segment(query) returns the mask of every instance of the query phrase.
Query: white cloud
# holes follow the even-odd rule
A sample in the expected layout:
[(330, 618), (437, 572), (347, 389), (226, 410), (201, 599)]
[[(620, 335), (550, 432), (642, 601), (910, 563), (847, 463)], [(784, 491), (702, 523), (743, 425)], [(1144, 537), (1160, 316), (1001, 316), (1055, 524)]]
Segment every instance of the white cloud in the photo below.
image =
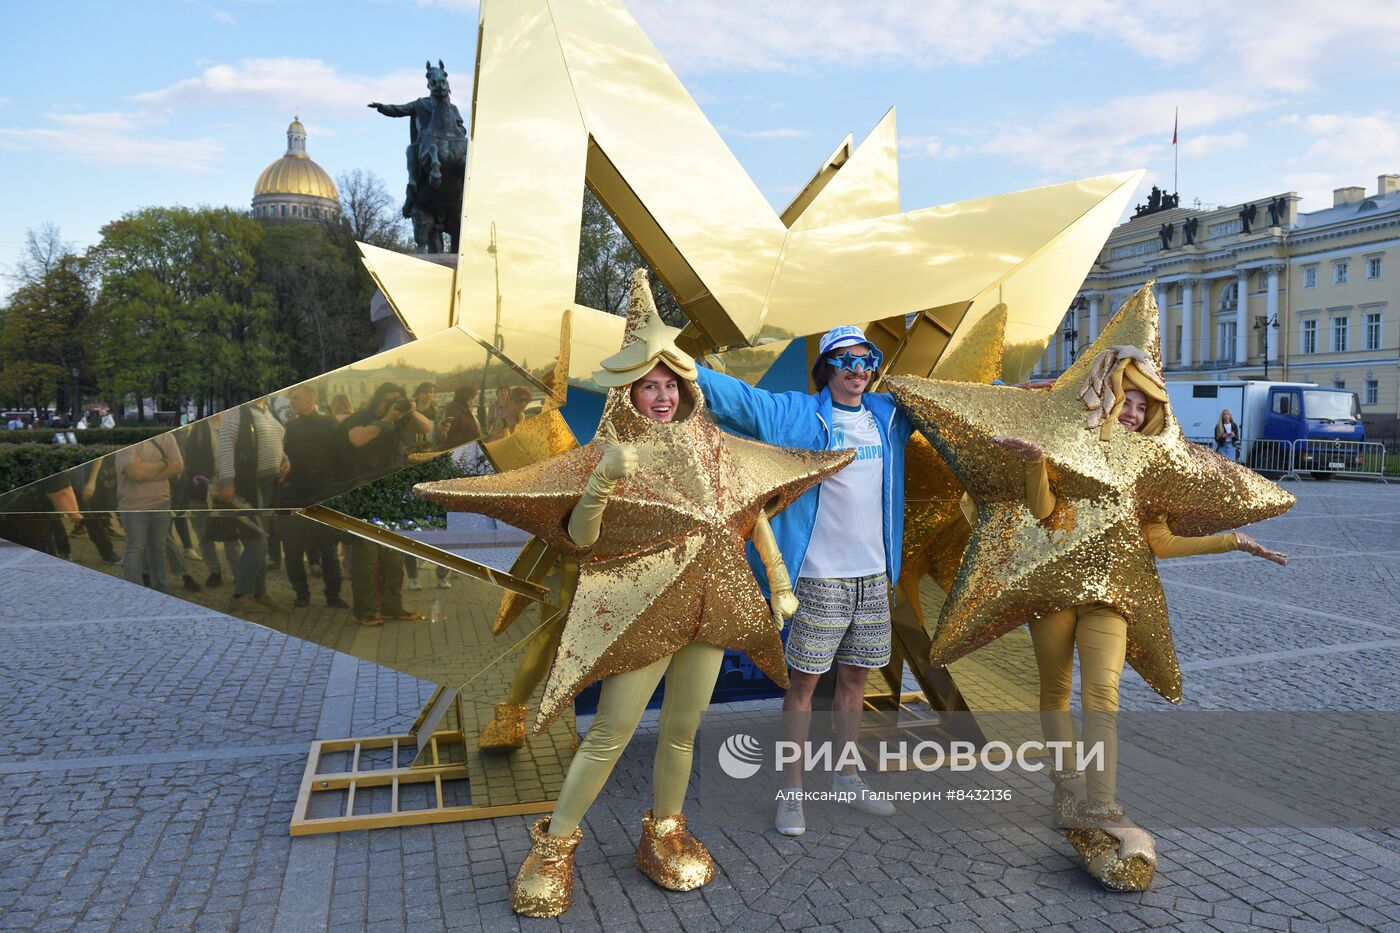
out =
[[(1196, 89), (1117, 97), (1090, 109), (1059, 108), (1040, 124), (1003, 130), (976, 148), (981, 152), (1033, 165), (1050, 174), (1075, 176), (1101, 170), (1143, 165), (1170, 152), (1176, 107), (1188, 118), (1181, 125), (1180, 137), (1183, 153), (1194, 138), (1194, 127), (1208, 127), (1249, 116), (1270, 105), (1270, 97)], [(1205, 137), (1209, 141), (1195, 144), (1209, 152), (1242, 146), (1248, 141), (1242, 132)]]
[[(272, 106), (304, 113), (320, 114), (362, 112), (370, 101), (403, 101), (413, 99), (424, 94), (424, 78), (420, 71), (403, 70), (377, 76), (346, 75), (319, 59), (283, 58), (246, 59), (235, 65), (217, 64), (207, 67), (199, 76), (185, 79), (165, 88), (138, 94), (134, 99), (143, 105), (173, 107), (237, 103)], [(471, 69), (469, 65), (451, 73), (459, 97), (470, 95)]]
[(1241, 130), (1217, 135), (1205, 134), (1184, 139), (1180, 146), (1180, 154), (1186, 156), (1202, 156), (1244, 148), (1250, 143), (1250, 136)]
[(759, 139), (788, 139), (803, 138), (811, 135), (809, 131), (800, 129), (783, 127), (770, 129), (749, 131), (721, 125), (716, 128), (725, 135), (744, 138)]
[(1298, 133), (1304, 138), (1297, 148), (1301, 153), (1290, 161), (1295, 170), (1285, 176), (1285, 182), (1304, 197), (1307, 209), (1314, 210), (1331, 206), (1334, 188), (1357, 185), (1373, 190), (1374, 178), (1378, 174), (1400, 172), (1400, 115), (1386, 110), (1362, 114), (1338, 113), (1300, 115), (1292, 113), (1279, 121), (1282, 127)]
[(1332, 114), (1291, 115), (1283, 120), (1284, 126), (1296, 126), (1311, 142), (1301, 156), (1301, 161), (1319, 163), (1346, 168), (1358, 168), (1374, 166), (1396, 167), (1400, 162), (1400, 115), (1385, 111), (1363, 114), (1336, 113)]
[(60, 152), (82, 160), (104, 164), (148, 165), (200, 172), (211, 170), (225, 150), (223, 143), (210, 137), (180, 139), (156, 135), (150, 131), (156, 121), (141, 113), (95, 112), (44, 115), (51, 125), (24, 128), (0, 127), (0, 146), (13, 149), (35, 149)]
[(928, 157), (955, 158), (963, 154), (964, 148), (959, 145), (949, 145), (937, 136), (901, 136), (899, 140), (899, 149), (902, 154), (914, 157)]
[(1311, 0), (1274, 0), (1263, 10), (1255, 0), (885, 0), (765, 0), (761, 3), (734, 4), (731, 0), (629, 0), (629, 8), (670, 61), (683, 72), (793, 70), (828, 64), (855, 67), (892, 64), (931, 68), (947, 64), (972, 65), (1021, 58), (1069, 37), (1119, 48), (1169, 66), (1203, 66), (1234, 83), (1258, 88), (1292, 90), (1308, 87), (1318, 69), (1335, 67), (1339, 55), (1352, 62), (1365, 53), (1389, 58), (1400, 39), (1400, 5), (1390, 0), (1338, 0), (1322, 10)]
[(216, 21), (229, 26), (236, 26), (237, 24), (232, 14), (224, 10), (216, 10), (211, 11), (211, 15)]

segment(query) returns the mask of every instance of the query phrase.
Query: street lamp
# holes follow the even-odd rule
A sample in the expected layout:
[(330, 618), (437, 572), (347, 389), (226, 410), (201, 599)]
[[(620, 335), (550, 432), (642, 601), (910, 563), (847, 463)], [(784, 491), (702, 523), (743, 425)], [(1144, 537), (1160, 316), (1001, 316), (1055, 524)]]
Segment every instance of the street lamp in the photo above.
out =
[(1260, 333), (1263, 347), (1264, 381), (1269, 381), (1269, 363), (1270, 339), (1269, 330), (1278, 328), (1278, 317), (1276, 313), (1269, 317), (1257, 315), (1252, 329)]
[(1077, 356), (1077, 345), (1078, 331), (1076, 326), (1078, 312), (1084, 310), (1088, 307), (1088, 300), (1083, 296), (1078, 296), (1071, 303), (1065, 323), (1065, 328), (1063, 332), (1063, 338), (1070, 346), (1069, 358), (1071, 364)]

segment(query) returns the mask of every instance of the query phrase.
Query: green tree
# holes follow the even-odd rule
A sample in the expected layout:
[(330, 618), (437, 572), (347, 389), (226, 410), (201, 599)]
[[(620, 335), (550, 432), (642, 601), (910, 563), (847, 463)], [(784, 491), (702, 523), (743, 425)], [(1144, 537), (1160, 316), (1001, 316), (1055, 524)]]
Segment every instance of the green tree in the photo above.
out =
[(339, 221), (331, 224), (291, 223), (271, 226), (257, 250), (258, 280), (273, 302), (273, 327), (286, 341), (290, 381), (305, 379), (370, 356), (378, 349), (378, 339), (368, 312), (375, 287), (360, 259), (349, 223)]
[(409, 227), (399, 208), (399, 204), (389, 193), (382, 179), (372, 171), (357, 169), (337, 175), (336, 181), (341, 207), (339, 219), (348, 225), (351, 239), (375, 246), (412, 253), (413, 243)]
[(138, 417), (145, 418), (143, 398), (150, 396), (163, 406), (182, 398), (195, 398), (199, 415), (264, 394), (289, 374), (285, 339), (272, 326), (274, 303), (257, 277), (256, 252), (264, 237), (264, 229), (244, 212), (227, 209), (142, 208), (106, 225), (93, 254), (102, 282), (95, 309), (98, 337), (94, 368), (104, 395), (116, 401), (133, 394), (138, 401)]
[(43, 411), (52, 402), (76, 420), (82, 401), (83, 391), (89, 382), (90, 318), (93, 302), (83, 258), (68, 252), (49, 257), (13, 295), (0, 328), (0, 394), (9, 402)]

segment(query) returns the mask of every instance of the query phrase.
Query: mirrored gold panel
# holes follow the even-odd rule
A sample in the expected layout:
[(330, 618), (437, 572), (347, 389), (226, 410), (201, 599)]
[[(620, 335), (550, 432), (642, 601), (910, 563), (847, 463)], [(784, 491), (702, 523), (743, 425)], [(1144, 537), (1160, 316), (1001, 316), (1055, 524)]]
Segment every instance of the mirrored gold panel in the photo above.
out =
[[(502, 438), (558, 404), (549, 388), (559, 347), (559, 319), (550, 351), (533, 356), (528, 366), (519, 366), (454, 327), (190, 424), (65, 472), (81, 510), (134, 511), (192, 508), (293, 508), (311, 505), (393, 473), (409, 464), (476, 440)], [(38, 484), (0, 496), (0, 511), (32, 511)]]
[[(549, 588), (324, 509), (303, 514), (293, 510), (89, 512), (8, 513), (0, 517), (0, 536), (113, 577), (167, 592), (188, 602), (441, 685), (461, 688), (461, 722), (472, 767), (471, 804), (503, 805), (555, 799), (573, 751), (574, 737), (571, 711), (517, 749), (480, 751), (477, 740), (513, 687), (523, 660), (554, 630), (563, 611)], [(519, 623), (499, 635), (492, 631), (496, 615), (506, 596), (525, 604)], [(173, 530), (176, 522), (186, 522), (204, 558), (197, 563), (187, 558)], [(524, 690), (532, 709), (539, 702), (540, 688), (532, 684)], [(276, 568), (267, 563), (273, 546), (280, 560)], [(417, 591), (405, 584), (416, 578)]]
[[(974, 319), (997, 302), (979, 303), (1065, 232), (1084, 223), (1101, 244), (1119, 209), (1093, 210), (1105, 201), (1128, 198), (1140, 175), (1114, 175), (899, 214), (894, 118), (890, 112), (854, 153), (844, 144), (825, 162), (797, 202), (780, 216), (770, 206), (619, 0), (486, 0), (481, 5), (481, 38), (454, 320), (519, 359), (528, 359), (553, 336), (558, 315), (573, 304), (583, 185), (592, 187), (691, 318), (687, 334), (695, 349), (722, 350), (819, 333), (836, 324), (876, 320), (973, 303)], [(584, 381), (617, 343), (621, 321), (579, 308), (571, 378)], [(1020, 320), (1047, 338), (1063, 312), (1057, 289), (1012, 305), (1012, 339), (1021, 341)], [(738, 369), (761, 374), (759, 363), (779, 350), (771, 346)], [(1082, 279), (1073, 262), (1061, 274)]]

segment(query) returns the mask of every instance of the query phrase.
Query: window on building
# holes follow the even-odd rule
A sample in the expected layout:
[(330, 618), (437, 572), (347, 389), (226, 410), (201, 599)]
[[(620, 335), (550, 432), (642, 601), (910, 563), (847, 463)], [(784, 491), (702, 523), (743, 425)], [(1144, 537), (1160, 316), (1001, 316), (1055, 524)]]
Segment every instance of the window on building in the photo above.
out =
[(1301, 321), (1300, 340), (1300, 354), (1313, 354), (1317, 352), (1317, 321), (1313, 319)]
[(1379, 391), (1378, 380), (1371, 378), (1366, 378), (1364, 386), (1363, 404), (1368, 405), (1374, 405), (1378, 404), (1379, 396)]
[(1367, 257), (1366, 264), (1366, 279), (1380, 279), (1382, 276), (1382, 257)]
[(1331, 352), (1346, 352), (1348, 348), (1348, 318), (1344, 316), (1332, 317), (1332, 333)]
[(1233, 361), (1237, 334), (1236, 321), (1221, 321), (1218, 326), (1216, 360), (1221, 361)]
[(1346, 385), (1345, 381), (1338, 378), (1334, 378), (1333, 383), (1333, 388), (1338, 389), (1345, 389)]
[(1303, 288), (1313, 288), (1317, 286), (1317, 266), (1307, 266), (1303, 268)]
[(1349, 263), (1345, 261), (1334, 262), (1334, 286), (1348, 283), (1349, 269)]
[(1378, 312), (1367, 312), (1365, 316), (1365, 333), (1364, 338), (1366, 350), (1380, 350), (1382, 343), (1382, 314)]

